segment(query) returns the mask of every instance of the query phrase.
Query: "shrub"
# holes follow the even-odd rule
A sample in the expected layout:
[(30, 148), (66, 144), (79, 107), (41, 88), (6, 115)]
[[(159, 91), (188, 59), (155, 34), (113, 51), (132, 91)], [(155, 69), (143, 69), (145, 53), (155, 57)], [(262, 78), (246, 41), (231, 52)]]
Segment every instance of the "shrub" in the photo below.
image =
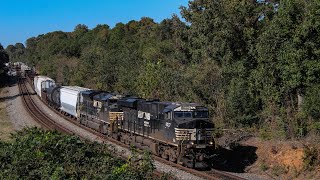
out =
[(304, 146), (304, 154), (303, 158), (304, 168), (307, 170), (312, 170), (318, 165), (320, 165), (319, 152), (315, 147), (311, 146)]
[[(20, 131), (13, 135), (14, 142), (9, 143), (0, 142), (0, 179), (120, 179), (149, 179), (153, 172), (154, 168), (152, 159), (150, 154), (146, 153), (142, 158), (141, 163), (135, 164), (132, 162), (126, 162), (116, 157), (111, 156), (112, 147), (104, 144), (94, 143), (82, 140), (75, 136), (71, 136), (63, 135), (55, 131), (45, 131), (35, 128)], [(143, 176), (144, 173), (148, 176)]]
[(281, 176), (279, 175), (285, 174), (289, 171), (288, 170), (286, 167), (279, 165), (275, 165), (277, 166), (272, 167), (272, 174), (276, 176)]

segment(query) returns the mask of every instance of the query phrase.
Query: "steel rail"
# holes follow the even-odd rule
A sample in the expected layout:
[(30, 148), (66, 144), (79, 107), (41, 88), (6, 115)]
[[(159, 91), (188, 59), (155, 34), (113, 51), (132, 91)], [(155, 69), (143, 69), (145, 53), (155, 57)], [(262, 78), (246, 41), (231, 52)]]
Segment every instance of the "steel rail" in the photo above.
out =
[(44, 113), (43, 113), (41, 109), (36, 105), (31, 96), (32, 96), (27, 87), (24, 81), (25, 80), (20, 79), (19, 80), (18, 84), (20, 93), (22, 97), (22, 99), (24, 106), (27, 110), (30, 115), (34, 118), (34, 120), (40, 124), (40, 126), (47, 130), (56, 130), (66, 134), (74, 134), (70, 130), (60, 125), (53, 120)]

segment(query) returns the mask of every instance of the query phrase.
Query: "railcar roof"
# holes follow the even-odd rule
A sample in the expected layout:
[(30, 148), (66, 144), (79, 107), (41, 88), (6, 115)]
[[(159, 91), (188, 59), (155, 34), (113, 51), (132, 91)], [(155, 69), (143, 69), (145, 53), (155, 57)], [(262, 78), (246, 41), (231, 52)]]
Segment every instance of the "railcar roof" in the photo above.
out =
[(205, 107), (200, 105), (201, 104), (195, 103), (187, 103), (181, 102), (183, 103), (179, 102), (173, 102), (169, 105), (164, 108), (163, 112), (168, 112), (173, 111), (177, 109), (180, 111), (181, 109), (181, 111), (194, 109), (195, 110), (209, 110)]
[(38, 75), (40, 76), (35, 76), (39, 79), (41, 79), (55, 81), (51, 78), (46, 76)]
[(113, 93), (107, 93), (106, 92), (98, 94), (93, 97), (94, 100), (103, 101), (105, 101), (115, 96), (117, 96)]
[(77, 86), (62, 86), (62, 90), (64, 88), (69, 90), (78, 91), (79, 92), (91, 90), (91, 89), (86, 88)]

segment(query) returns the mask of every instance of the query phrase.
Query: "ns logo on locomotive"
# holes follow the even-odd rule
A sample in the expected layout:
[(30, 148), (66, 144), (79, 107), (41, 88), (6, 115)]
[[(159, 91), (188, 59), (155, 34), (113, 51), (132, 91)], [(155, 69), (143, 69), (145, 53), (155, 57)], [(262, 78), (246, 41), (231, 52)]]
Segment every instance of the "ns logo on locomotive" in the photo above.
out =
[(52, 107), (75, 119), (80, 123), (99, 132), (114, 138), (126, 144), (130, 144), (142, 149), (148, 149), (154, 154), (170, 161), (185, 165), (185, 166), (198, 169), (207, 168), (209, 158), (213, 153), (215, 148), (215, 144), (213, 136), (214, 125), (210, 120), (208, 116), (208, 108), (195, 103), (188, 103), (166, 102), (155, 100), (148, 100), (136, 97), (114, 93), (104, 92), (76, 86), (58, 86), (53, 79), (43, 76), (37, 76), (32, 70), (27, 70), (22, 74), (25, 74), (26, 78), (33, 87), (40, 98), (46, 103)]

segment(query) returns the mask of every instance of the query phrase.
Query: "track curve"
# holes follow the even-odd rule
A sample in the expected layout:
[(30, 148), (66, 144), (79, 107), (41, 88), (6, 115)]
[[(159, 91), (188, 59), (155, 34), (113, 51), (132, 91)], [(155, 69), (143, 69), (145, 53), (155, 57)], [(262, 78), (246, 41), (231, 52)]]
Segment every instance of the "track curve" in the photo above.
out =
[(70, 130), (60, 125), (53, 120), (40, 110), (40, 108), (36, 105), (32, 99), (32, 95), (29, 91), (23, 79), (19, 79), (18, 84), (19, 89), (22, 99), (24, 107), (26, 108), (28, 112), (34, 119), (39, 125), (45, 129), (50, 130), (56, 130), (63, 133), (68, 134), (74, 134)]

